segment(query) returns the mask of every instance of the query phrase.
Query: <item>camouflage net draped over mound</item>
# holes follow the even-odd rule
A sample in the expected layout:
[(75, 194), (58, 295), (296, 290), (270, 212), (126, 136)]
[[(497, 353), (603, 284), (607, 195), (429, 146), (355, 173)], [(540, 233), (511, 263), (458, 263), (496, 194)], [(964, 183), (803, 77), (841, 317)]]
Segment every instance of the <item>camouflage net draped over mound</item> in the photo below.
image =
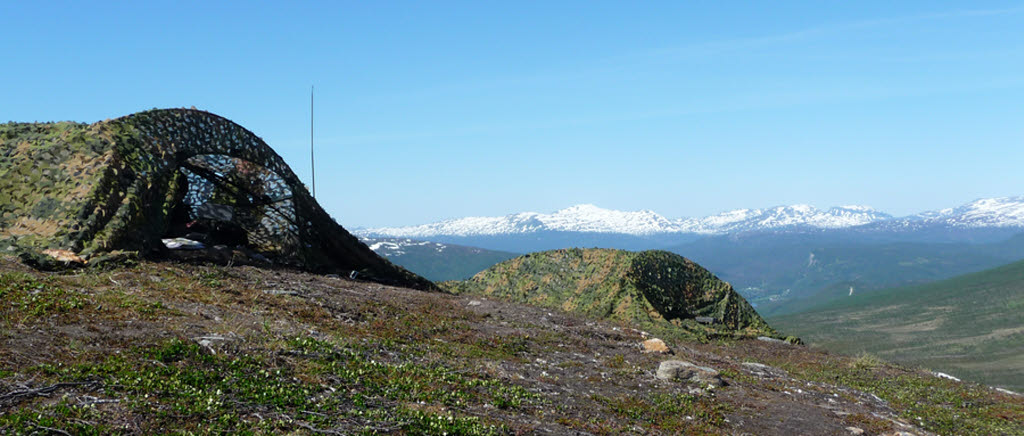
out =
[(679, 255), (664, 251), (633, 252), (609, 249), (581, 249), (575, 248), (532, 253), (503, 262), (483, 271), (466, 281), (441, 283), (452, 292), (498, 297), (514, 301), (581, 313), (592, 317), (623, 321), (645, 328), (675, 326), (707, 334), (754, 335), (778, 335), (731, 286), (697, 264)]
[(147, 111), (90, 125), (73, 123), (23, 124), (9, 123), (0, 127), (0, 245), (11, 251), (57, 249), (72, 250), (86, 259), (115, 250), (148, 252), (162, 246), (161, 239), (186, 223), (206, 222), (208, 231), (225, 233), (234, 230), (247, 247), (276, 262), (315, 271), (345, 273), (356, 270), (364, 279), (419, 288), (434, 288), (432, 283), (382, 259), (330, 218), (276, 152), (252, 132), (222, 117), (204, 111), (181, 109)]

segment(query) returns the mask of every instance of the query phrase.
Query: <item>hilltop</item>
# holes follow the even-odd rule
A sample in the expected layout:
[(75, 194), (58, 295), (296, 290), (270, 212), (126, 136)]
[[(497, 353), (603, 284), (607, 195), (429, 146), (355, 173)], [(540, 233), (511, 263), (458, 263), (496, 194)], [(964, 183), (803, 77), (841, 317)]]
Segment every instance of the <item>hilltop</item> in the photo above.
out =
[[(689, 330), (719, 334), (776, 335), (744, 299), (725, 283), (703, 268), (682, 256), (662, 251), (633, 252), (608, 249), (565, 249), (528, 254), (498, 264), (477, 274), (467, 281), (446, 283), (443, 287), (455, 293), (487, 296), (585, 314), (597, 318), (624, 321), (647, 328), (681, 327)], [(708, 326), (697, 322), (698, 317), (713, 319), (714, 323)]]
[(847, 353), (870, 352), (891, 361), (924, 366), (978, 382), (1020, 390), (1024, 389), (1024, 327), (1021, 314), (1024, 309), (1024, 261), (985, 271), (918, 286), (889, 289), (834, 299), (830, 303), (795, 314), (770, 319), (773, 324), (800, 335), (811, 344), (827, 349)]
[[(145, 434), (181, 433), (214, 434), (241, 432), (301, 434), (600, 434), (845, 434), (855, 430), (870, 434), (1024, 434), (1024, 398), (970, 383), (959, 383), (915, 369), (825, 353), (780, 342), (724, 339), (702, 342), (680, 335), (661, 336), (676, 354), (641, 353), (642, 334), (625, 323), (603, 321), (568, 312), (477, 297), (419, 291), (290, 270), (146, 262), (112, 270), (87, 269), (65, 274), (33, 272), (13, 260), (0, 259), (0, 313), (5, 321), (0, 327), (0, 433)], [(725, 385), (714, 387), (656, 378), (660, 363), (678, 359), (717, 371)]]

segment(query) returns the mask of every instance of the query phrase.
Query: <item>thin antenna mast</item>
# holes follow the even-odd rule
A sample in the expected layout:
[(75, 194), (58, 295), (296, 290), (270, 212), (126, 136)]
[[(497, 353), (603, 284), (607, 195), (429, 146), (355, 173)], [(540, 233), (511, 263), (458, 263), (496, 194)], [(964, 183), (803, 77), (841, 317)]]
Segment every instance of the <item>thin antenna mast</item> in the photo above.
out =
[(310, 152), (311, 164), (312, 186), (312, 195), (315, 199), (316, 192), (315, 183), (315, 162), (314, 158), (313, 137), (313, 108), (314, 110), (313, 103), (313, 94), (314, 88), (311, 84), (310, 113)]

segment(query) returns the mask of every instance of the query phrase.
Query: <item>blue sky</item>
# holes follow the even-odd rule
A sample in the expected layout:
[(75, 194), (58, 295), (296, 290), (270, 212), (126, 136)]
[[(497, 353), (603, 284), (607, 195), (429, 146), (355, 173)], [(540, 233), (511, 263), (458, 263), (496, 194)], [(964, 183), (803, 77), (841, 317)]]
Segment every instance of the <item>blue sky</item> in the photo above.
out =
[(651, 209), (670, 217), (701, 216), (736, 208), (804, 203), (820, 207), (864, 203), (897, 215), (953, 206), (981, 197), (1024, 194), (1024, 2), (503, 2), (150, 2), (97, 3), (9, 2), (0, 3), (0, 39), (5, 42), (0, 62), (0, 121), (73, 120), (91, 122), (156, 107), (196, 107), (224, 115), (260, 135), (286, 159), (301, 178), (308, 180), (309, 86), (317, 87), (317, 198), (345, 227), (415, 224), (465, 215), (498, 215), (527, 210), (547, 212), (582, 202), (623, 210)]

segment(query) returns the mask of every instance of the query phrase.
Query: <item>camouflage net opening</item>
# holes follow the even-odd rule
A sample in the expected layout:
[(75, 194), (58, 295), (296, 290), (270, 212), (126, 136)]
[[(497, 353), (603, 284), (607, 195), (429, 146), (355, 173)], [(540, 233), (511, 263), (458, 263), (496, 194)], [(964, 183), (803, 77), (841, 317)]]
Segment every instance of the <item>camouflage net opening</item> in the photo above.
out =
[(147, 111), (89, 125), (74, 123), (22, 124), (10, 123), (0, 126), (0, 248), (9, 251), (59, 249), (70, 250), (87, 259), (115, 251), (149, 252), (163, 247), (161, 237), (184, 233), (183, 224), (204, 221), (217, 227), (212, 232), (237, 231), (246, 245), (276, 262), (314, 271), (348, 274), (355, 270), (363, 279), (424, 289), (436, 289), (432, 283), (379, 257), (334, 221), (313, 198), (280, 156), (252, 132), (220, 116), (193, 109), (169, 109)]
[(257, 164), (242, 159), (221, 155), (199, 155), (185, 160), (179, 169), (185, 176), (188, 187), (181, 204), (186, 208), (187, 220), (191, 223), (206, 220), (236, 223), (245, 233), (247, 243), (261, 252), (274, 253), (293, 253), (301, 250), (298, 228), (299, 220), (295, 213), (292, 190), (281, 176)]

